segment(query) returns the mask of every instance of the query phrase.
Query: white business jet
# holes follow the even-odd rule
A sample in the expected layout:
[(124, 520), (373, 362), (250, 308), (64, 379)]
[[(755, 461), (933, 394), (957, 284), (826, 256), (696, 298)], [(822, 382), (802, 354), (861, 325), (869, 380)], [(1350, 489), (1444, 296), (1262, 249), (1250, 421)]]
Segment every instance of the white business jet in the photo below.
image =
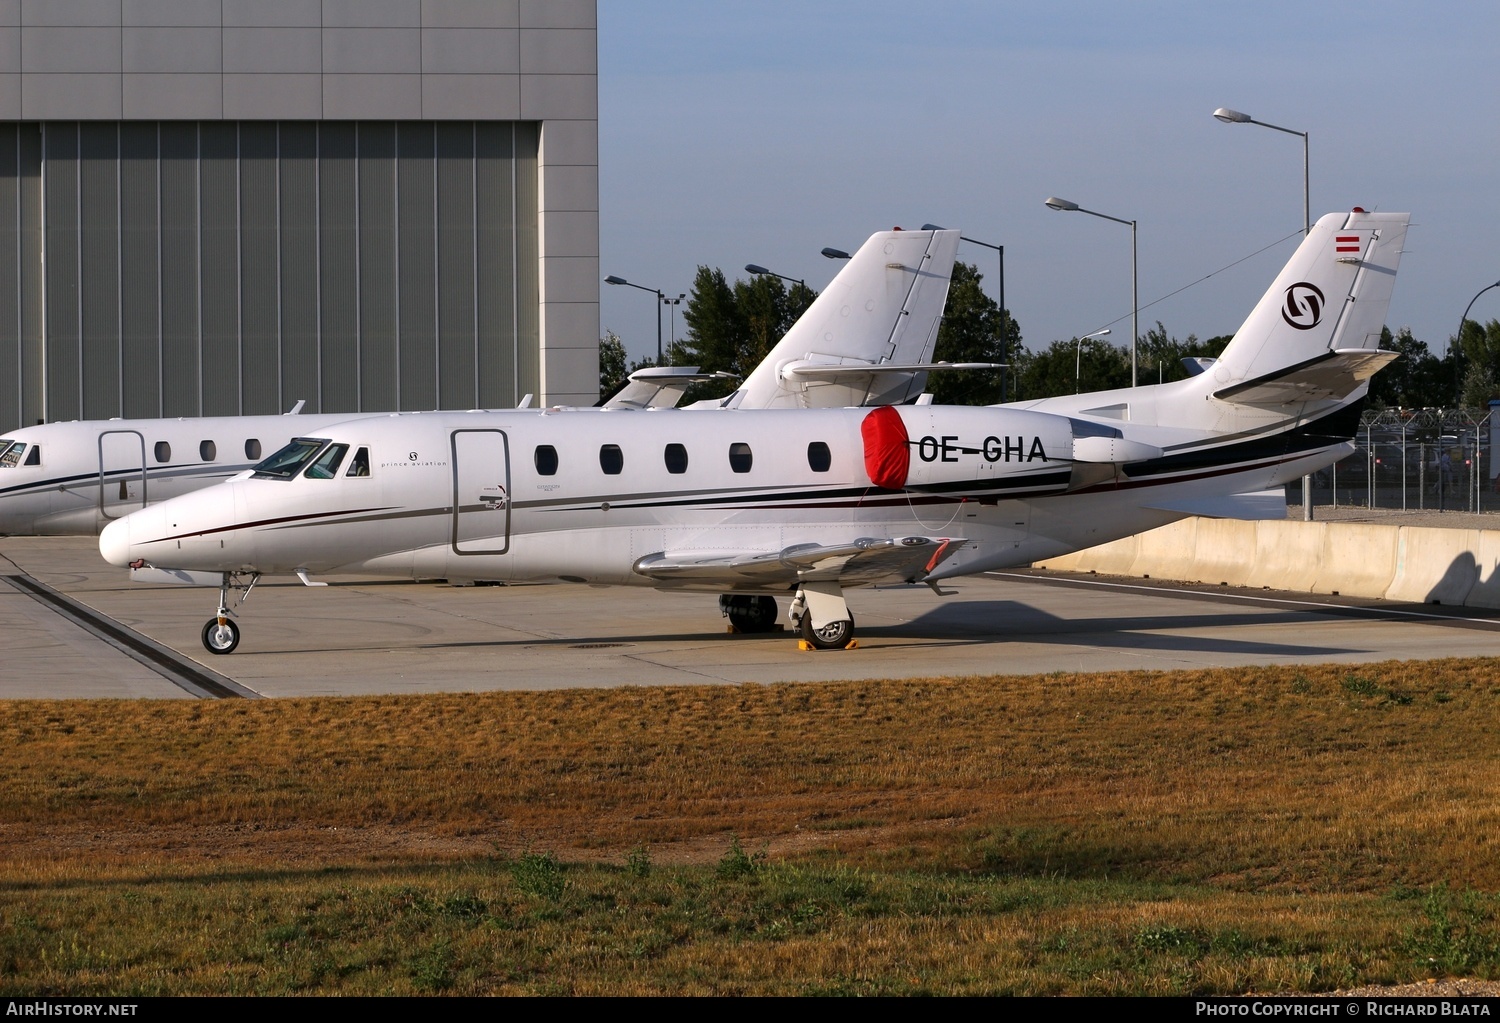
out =
[[(229, 588), (265, 574), (362, 573), (457, 580), (550, 581), (700, 590), (750, 599), (760, 613), (741, 615), (741, 628), (771, 627), (776, 596), (790, 596), (789, 616), (807, 643), (818, 648), (850, 646), (855, 627), (844, 596), (847, 588), (885, 582), (925, 583), (1032, 562), (1146, 530), (1189, 514), (1264, 514), (1259, 496), (1347, 455), (1369, 378), (1396, 355), (1377, 349), (1409, 217), (1357, 210), (1320, 219), (1216, 362), (1184, 381), (992, 407), (954, 407), (914, 404), (828, 409), (621, 410), (589, 415), (548, 410), (396, 416), (351, 421), (293, 442), (250, 474), (132, 514), (106, 527), (99, 544), (107, 561), (134, 569), (201, 573), (220, 585), (220, 611), (202, 629), (205, 647), (220, 654), (234, 649), (240, 634), (226, 607)], [(811, 355), (772, 368), (789, 392), (830, 378), (801, 370), (820, 361)], [(822, 322), (859, 313), (829, 290), (809, 314)], [(922, 274), (921, 265), (892, 259), (886, 266), (895, 287)]]
[[(0, 437), (0, 535), (90, 535), (127, 513), (227, 479), (252, 467), (297, 436), (316, 435), (333, 424), (361, 417), (359, 412), (298, 416), (302, 402), (288, 415), (62, 422), (17, 429)], [(910, 400), (921, 392), (929, 369), (991, 369), (987, 364), (929, 364), (944, 306), (959, 236), (957, 231), (892, 231), (874, 235), (831, 282), (827, 291), (839, 296), (837, 304), (814, 305), (734, 393), (713, 407), (836, 407)], [(700, 374), (694, 367), (659, 367), (638, 371), (605, 408), (638, 409), (674, 406), (690, 384), (728, 374)], [(885, 264), (919, 267), (916, 274), (892, 273)]]

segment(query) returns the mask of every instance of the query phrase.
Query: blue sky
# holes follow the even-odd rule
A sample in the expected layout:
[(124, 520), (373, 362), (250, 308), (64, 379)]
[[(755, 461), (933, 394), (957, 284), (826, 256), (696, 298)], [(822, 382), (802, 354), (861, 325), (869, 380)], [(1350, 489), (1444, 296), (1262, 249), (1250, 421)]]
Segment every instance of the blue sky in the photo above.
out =
[[(1033, 2), (782, 0), (599, 0), (601, 271), (671, 293), (688, 292), (698, 264), (721, 267), (732, 280), (754, 262), (822, 288), (839, 267), (818, 254), (825, 245), (853, 250), (873, 231), (935, 222), (1005, 248), (1006, 301), (1031, 349), (1112, 324), (1114, 341), (1129, 340), (1130, 228), (1042, 205), (1051, 194), (1139, 224), (1139, 290), (1142, 306), (1270, 245), (1270, 249), (1141, 312), (1142, 331), (1159, 319), (1173, 336), (1233, 333), (1295, 246), (1302, 215), (1302, 139), (1258, 126), (1221, 124), (1210, 113), (1223, 105), (1310, 135), (1312, 216), (1355, 206), (1414, 214), (1388, 321), (1441, 349), (1471, 297), (1500, 276), (1500, 4), (1482, 2)], [(655, 299), (638, 290), (604, 286), (601, 325), (622, 335), (633, 357), (655, 352)], [(978, 264), (994, 295), (996, 253), (964, 244), (959, 258)], [(1480, 299), (1470, 316), (1500, 319), (1500, 288)]]

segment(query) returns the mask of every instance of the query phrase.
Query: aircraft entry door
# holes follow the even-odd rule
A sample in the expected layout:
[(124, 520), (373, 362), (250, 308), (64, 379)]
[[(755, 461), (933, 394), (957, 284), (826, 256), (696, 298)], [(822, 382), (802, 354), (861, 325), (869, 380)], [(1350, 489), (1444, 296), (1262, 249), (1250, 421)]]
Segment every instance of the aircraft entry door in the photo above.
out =
[(498, 429), (454, 430), (451, 436), (453, 487), (451, 542), (453, 551), (460, 555), (494, 555), (508, 553), (511, 510), (508, 442), (505, 433)]
[(98, 508), (105, 519), (116, 519), (145, 507), (147, 497), (144, 438), (139, 432), (128, 430), (110, 430), (100, 434), (98, 439), (99, 473)]

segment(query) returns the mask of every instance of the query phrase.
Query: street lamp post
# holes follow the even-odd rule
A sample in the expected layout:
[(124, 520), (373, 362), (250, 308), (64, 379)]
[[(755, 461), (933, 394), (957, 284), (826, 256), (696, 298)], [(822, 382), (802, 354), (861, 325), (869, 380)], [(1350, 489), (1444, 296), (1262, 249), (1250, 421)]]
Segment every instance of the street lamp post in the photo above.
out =
[[(809, 290), (804, 280), (783, 275), (756, 264), (747, 264), (744, 268), (749, 274), (771, 276), (798, 285), (802, 288), (801, 296), (805, 297)], [(805, 311), (806, 305), (798, 311), (798, 315)]]
[(1139, 307), (1138, 298), (1137, 222), (1136, 220), (1126, 220), (1083, 208), (1076, 203), (1056, 197), (1049, 197), (1044, 202), (1052, 210), (1083, 212), (1100, 218), (1131, 226), (1132, 233), (1132, 338), (1131, 347), (1132, 389), (1137, 385), (1137, 360), (1138, 316)]
[(663, 297), (661, 300), (663, 305), (669, 307), (669, 345), (668, 350), (671, 351), (675, 349), (675, 310), (685, 296), (685, 293), (680, 293), (676, 298), (671, 298)]
[(1459, 328), (1454, 340), (1455, 390), (1455, 407), (1462, 407), (1461, 379), (1459, 373), (1459, 359), (1462, 351), (1461, 346), (1462, 328), (1468, 317), (1469, 312), (1479, 297), (1489, 290), (1500, 287), (1500, 280), (1480, 290), (1470, 301), (1460, 319)]
[(1075, 394), (1080, 392), (1081, 382), (1081, 344), (1082, 340), (1110, 335), (1111, 330), (1106, 328), (1077, 338), (1075, 345)]
[(1254, 119), (1250, 115), (1237, 111), (1221, 107), (1213, 112), (1213, 116), (1218, 120), (1225, 123), (1247, 123), (1259, 125), (1289, 134), (1300, 136), (1304, 144), (1304, 235), (1310, 233), (1311, 224), (1310, 215), (1309, 174), (1309, 133), (1290, 129)]
[[(999, 274), (997, 284), (1000, 318), (999, 316), (1001, 379), (1001, 401), (1005, 402), (1007, 387), (1006, 372), (1009, 363), (1008, 352), (1008, 333), (1006, 329), (1007, 312), (1005, 305), (1004, 272), (1004, 246), (984, 242), (960, 235), (960, 240), (994, 250), (998, 253)], [(922, 230), (942, 230), (937, 225), (924, 224)]]
[(655, 294), (658, 298), (657, 313), (658, 324), (657, 337), (657, 357), (656, 364), (660, 367), (663, 363), (661, 305), (666, 303), (666, 296), (661, 290), (634, 284), (620, 277), (611, 275), (605, 278), (605, 283), (612, 285), (620, 285), (627, 286)]
[[(1311, 233), (1309, 179), (1309, 133), (1290, 129), (1254, 119), (1250, 115), (1227, 108), (1220, 107), (1213, 112), (1213, 117), (1224, 123), (1246, 123), (1255, 124), (1285, 133), (1299, 136), (1303, 139), (1304, 157), (1304, 237)], [(1312, 475), (1304, 475), (1303, 480), (1303, 497), (1304, 521), (1313, 521), (1311, 492)]]

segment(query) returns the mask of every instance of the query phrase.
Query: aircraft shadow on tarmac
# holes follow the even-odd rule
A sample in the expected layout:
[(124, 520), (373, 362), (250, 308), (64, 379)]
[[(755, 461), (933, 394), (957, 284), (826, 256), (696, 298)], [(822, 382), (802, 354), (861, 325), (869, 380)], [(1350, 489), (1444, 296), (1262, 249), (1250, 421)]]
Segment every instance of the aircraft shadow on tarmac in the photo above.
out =
[[(1058, 617), (1018, 601), (959, 601), (936, 607), (910, 621), (885, 626), (875, 615), (856, 618), (864, 651), (879, 651), (881, 639), (900, 640), (899, 649), (951, 647), (1018, 642), (1115, 648), (1287, 656), (1328, 656), (1367, 652), (1361, 649), (1313, 644), (1292, 644), (1237, 640), (1226, 636), (1181, 635), (1170, 630), (1225, 630), (1250, 626), (1298, 624), (1312, 626), (1321, 618), (1343, 616), (1289, 610), (1173, 615), (1068, 619)], [(762, 641), (789, 642), (796, 638), (791, 630), (753, 635), (714, 634), (706, 631), (668, 634), (541, 637), (421, 644), (422, 649), (481, 647), (526, 647), (599, 648), (643, 644), (698, 644), (721, 639), (728, 642)]]

